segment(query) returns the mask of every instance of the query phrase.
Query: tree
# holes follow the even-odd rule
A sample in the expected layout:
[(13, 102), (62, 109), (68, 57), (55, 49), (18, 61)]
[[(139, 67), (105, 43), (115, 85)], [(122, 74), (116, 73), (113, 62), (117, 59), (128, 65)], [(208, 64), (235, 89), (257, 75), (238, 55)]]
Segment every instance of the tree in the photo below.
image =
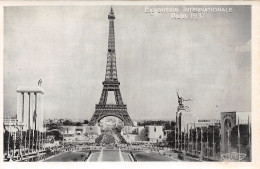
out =
[(69, 126), (73, 125), (73, 122), (69, 120), (65, 120), (63, 123), (64, 126)]
[(143, 141), (148, 141), (149, 140), (148, 135), (148, 130), (149, 129), (145, 128), (141, 130), (139, 135), (136, 136), (138, 140)]
[(174, 128), (176, 124), (176, 122), (174, 121), (166, 121), (164, 124), (164, 130), (174, 130)]
[(61, 134), (59, 130), (53, 130), (48, 132), (47, 131), (47, 136), (51, 135), (54, 136), (54, 140), (62, 140), (63, 139), (63, 135)]
[(3, 149), (4, 147), (4, 152), (7, 151), (8, 147), (8, 137), (9, 139), (9, 148), (13, 147), (13, 135), (12, 137), (11, 133), (9, 137), (9, 132), (6, 130), (4, 133), (4, 145)]
[(82, 123), (78, 122), (76, 122), (75, 125), (78, 126), (82, 126)]
[(90, 122), (88, 120), (84, 120), (83, 124), (88, 124)]
[(175, 131), (171, 131), (167, 136), (166, 141), (168, 145), (168, 146), (173, 147), (175, 146)]

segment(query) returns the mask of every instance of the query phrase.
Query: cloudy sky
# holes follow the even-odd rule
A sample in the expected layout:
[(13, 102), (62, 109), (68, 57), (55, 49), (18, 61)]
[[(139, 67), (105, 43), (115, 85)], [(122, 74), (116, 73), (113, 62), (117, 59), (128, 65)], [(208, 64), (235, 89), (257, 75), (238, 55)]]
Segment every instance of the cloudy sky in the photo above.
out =
[[(116, 49), (118, 76), (121, 83), (120, 87), (124, 103), (127, 104), (130, 117), (135, 120), (148, 119), (174, 119), (177, 106), (176, 88), (184, 98), (193, 98), (192, 102), (187, 103), (194, 114), (200, 118), (220, 118), (219, 112), (226, 111), (251, 111), (251, 9), (247, 6), (231, 6), (233, 13), (207, 13), (203, 19), (171, 19), (170, 14), (158, 14), (152, 16), (144, 11), (145, 6), (113, 6), (116, 18), (115, 23)], [(108, 21), (107, 16), (110, 10), (110, 6), (54, 6), (52, 7), (5, 7), (4, 12), (4, 115), (8, 116), (16, 114), (16, 87), (21, 86), (36, 86), (39, 79), (43, 79), (42, 86), (45, 90), (43, 108), (45, 118), (59, 118), (90, 119), (100, 98), (105, 76), (106, 59), (107, 51)]]

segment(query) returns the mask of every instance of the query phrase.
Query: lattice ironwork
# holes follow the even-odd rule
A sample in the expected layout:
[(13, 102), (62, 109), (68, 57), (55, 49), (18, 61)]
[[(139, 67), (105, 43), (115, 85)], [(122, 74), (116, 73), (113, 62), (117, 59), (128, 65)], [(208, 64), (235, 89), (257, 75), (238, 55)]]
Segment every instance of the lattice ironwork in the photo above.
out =
[[(99, 104), (96, 105), (96, 109), (89, 123), (89, 125), (94, 125), (101, 119), (107, 116), (113, 116), (117, 117), (123, 121), (125, 126), (130, 126), (134, 125), (127, 111), (127, 107), (123, 102), (119, 86), (120, 82), (118, 81), (116, 63), (115, 44), (114, 23), (115, 16), (112, 8), (111, 6), (111, 10), (108, 16), (109, 22), (109, 26), (108, 47), (107, 60), (106, 71), (105, 80), (103, 83), (103, 88), (99, 103)], [(116, 104), (107, 104), (108, 91), (113, 91), (115, 96)]]

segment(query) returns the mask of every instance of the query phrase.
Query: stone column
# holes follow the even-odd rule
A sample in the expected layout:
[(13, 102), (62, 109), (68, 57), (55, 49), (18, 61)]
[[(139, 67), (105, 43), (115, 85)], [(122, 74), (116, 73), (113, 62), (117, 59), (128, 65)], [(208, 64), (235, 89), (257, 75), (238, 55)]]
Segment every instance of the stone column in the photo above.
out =
[(28, 109), (28, 133), (29, 131), (28, 145), (29, 152), (31, 152), (32, 148), (31, 150), (31, 96), (29, 91), (28, 94), (28, 104), (29, 102)]
[[(37, 117), (38, 113), (37, 108), (37, 93), (34, 93), (35, 97), (35, 109), (36, 117), (34, 123), (35, 121), (35, 130), (37, 130)], [(35, 116), (35, 114), (32, 115)]]
[(41, 94), (39, 95), (40, 107), (39, 112), (40, 114), (39, 119), (40, 117), (40, 124), (39, 122), (40, 126), (39, 124), (40, 128), (40, 131), (44, 131), (44, 122), (43, 124), (44, 119), (44, 115), (43, 112), (44, 114), (43, 109), (43, 94)]
[(17, 96), (17, 112), (16, 113), (18, 122), (21, 122), (22, 120), (22, 114), (21, 111), (22, 113), (21, 108), (21, 98), (20, 100), (21, 95), (18, 91)]
[(31, 104), (31, 99), (30, 92), (28, 92), (29, 99), (28, 103), (29, 101), (28, 112), (28, 128), (30, 131), (31, 127), (31, 111), (30, 113), (31, 109), (31, 105), (30, 102)]
[(22, 95), (22, 123), (24, 123), (24, 98), (25, 100), (24, 96), (25, 97), (23, 92), (21, 93)]

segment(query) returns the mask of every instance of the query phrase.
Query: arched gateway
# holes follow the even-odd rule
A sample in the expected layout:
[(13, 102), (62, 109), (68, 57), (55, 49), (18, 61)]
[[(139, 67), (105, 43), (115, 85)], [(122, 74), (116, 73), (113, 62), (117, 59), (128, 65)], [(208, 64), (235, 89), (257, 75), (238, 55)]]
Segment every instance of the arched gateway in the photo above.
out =
[[(127, 111), (127, 107), (123, 102), (121, 95), (119, 86), (120, 84), (117, 77), (116, 61), (115, 48), (114, 22), (115, 16), (112, 8), (111, 6), (111, 10), (109, 16), (108, 14), (109, 24), (109, 30), (108, 45), (107, 62), (105, 80), (103, 83), (103, 89), (99, 103), (96, 105), (94, 114), (91, 119), (89, 123), (89, 125), (94, 125), (98, 122), (103, 118), (107, 116), (113, 116), (117, 117), (123, 121), (125, 126), (133, 126), (133, 123)], [(108, 92), (110, 91), (114, 92), (116, 104), (107, 104), (107, 100)]]

